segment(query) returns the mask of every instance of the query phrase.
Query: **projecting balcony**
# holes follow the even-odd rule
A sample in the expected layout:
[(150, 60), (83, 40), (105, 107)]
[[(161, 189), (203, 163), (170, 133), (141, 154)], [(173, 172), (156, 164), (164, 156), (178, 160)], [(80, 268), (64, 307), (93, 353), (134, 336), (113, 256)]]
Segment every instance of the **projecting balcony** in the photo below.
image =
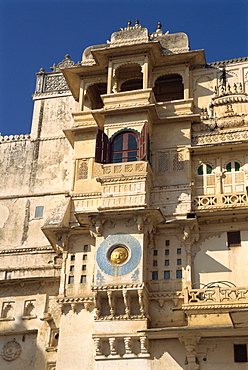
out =
[(218, 209), (240, 208), (244, 208), (248, 207), (247, 193), (237, 193), (235, 194), (226, 194), (208, 195), (204, 195), (192, 197), (192, 209), (195, 210)]
[(151, 173), (151, 169), (149, 163), (145, 161), (137, 161), (133, 162), (127, 162), (108, 164), (102, 165), (102, 175), (96, 180), (101, 183), (102, 191), (101, 203), (98, 208), (102, 210), (105, 209), (132, 208), (144, 208), (149, 207), (150, 201)]
[(220, 309), (248, 308), (248, 286), (244, 287), (226, 287), (214, 286), (213, 288), (203, 289), (184, 289), (184, 303), (182, 307), (184, 310), (188, 310), (215, 309), (213, 308)]
[(103, 99), (104, 109), (106, 110), (126, 108), (143, 106), (148, 104), (155, 103), (155, 98), (152, 89), (140, 89), (138, 90), (133, 90), (101, 95), (102, 101)]
[(194, 114), (193, 109), (193, 99), (182, 99), (178, 100), (175, 100), (157, 103), (156, 105), (159, 117), (162, 118), (171, 118), (179, 116), (188, 116)]

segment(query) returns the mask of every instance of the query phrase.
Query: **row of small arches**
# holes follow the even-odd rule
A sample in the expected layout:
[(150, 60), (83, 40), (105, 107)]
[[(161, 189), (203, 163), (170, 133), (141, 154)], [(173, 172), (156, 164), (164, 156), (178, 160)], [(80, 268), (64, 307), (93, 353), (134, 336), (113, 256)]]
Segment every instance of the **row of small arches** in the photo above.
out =
[[(178, 74), (169, 74), (167, 75), (163, 75), (157, 78), (154, 85), (153, 90), (154, 95), (157, 102), (162, 102), (166, 101), (179, 100), (184, 98), (184, 87), (183, 83), (182, 76)], [(85, 103), (87, 104), (86, 100), (88, 99), (88, 103), (91, 109), (100, 109), (104, 106), (100, 95), (107, 94), (107, 83), (97, 83), (90, 85), (87, 89)], [(137, 76), (130, 78), (123, 79), (123, 81), (118, 88), (118, 92), (122, 92), (143, 89), (143, 77), (141, 71), (139, 76)]]

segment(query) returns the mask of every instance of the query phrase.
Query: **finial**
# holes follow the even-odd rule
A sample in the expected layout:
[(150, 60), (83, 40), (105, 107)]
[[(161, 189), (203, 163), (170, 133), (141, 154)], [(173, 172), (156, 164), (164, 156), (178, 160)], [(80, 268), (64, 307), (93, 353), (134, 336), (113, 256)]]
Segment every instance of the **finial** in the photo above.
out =
[(139, 21), (140, 20), (136, 19), (135, 24), (138, 25), (139, 25)]
[(66, 59), (70, 59), (70, 55), (68, 54), (66, 54), (65, 57)]
[(131, 21), (130, 19), (127, 23), (128, 23), (128, 27), (130, 27), (132, 22)]
[(159, 29), (163, 28), (162, 27), (162, 26), (161, 22), (158, 22), (157, 27)]

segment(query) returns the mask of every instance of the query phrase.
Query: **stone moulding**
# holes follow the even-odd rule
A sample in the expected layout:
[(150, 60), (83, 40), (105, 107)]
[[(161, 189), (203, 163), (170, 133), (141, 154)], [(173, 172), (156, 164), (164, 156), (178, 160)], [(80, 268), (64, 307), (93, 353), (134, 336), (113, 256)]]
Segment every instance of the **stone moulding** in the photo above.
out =
[(8, 135), (2, 136), (0, 133), (0, 143), (4, 143), (20, 141), (27, 141), (31, 139), (31, 135), (29, 134), (12, 135)]
[(188, 310), (213, 309), (220, 308), (224, 309), (243, 308), (248, 308), (248, 287), (222, 288), (224, 287), (216, 286), (215, 287), (206, 289), (186, 289), (183, 291), (184, 297), (184, 303), (182, 307), (184, 310)]
[(49, 92), (39, 93), (34, 93), (32, 96), (33, 100), (37, 100), (41, 99), (52, 98), (64, 96), (72, 96), (72, 92), (71, 94), (70, 90), (64, 90), (60, 91)]
[(229, 130), (227, 131), (217, 132), (201, 134), (193, 135), (192, 138), (192, 144), (197, 145), (212, 144), (226, 142), (240, 141), (244, 140), (248, 140), (248, 131), (246, 128), (244, 129)]
[(204, 209), (218, 209), (239, 208), (244, 208), (248, 207), (247, 195), (244, 193), (240, 193), (242, 194), (227, 194), (209, 195), (197, 196), (192, 198), (192, 209), (199, 209), (197, 210)]
[(28, 253), (32, 252), (39, 253), (43, 253), (49, 251), (49, 252), (53, 252), (53, 248), (50, 246), (46, 246), (48, 247), (41, 247), (35, 248), (37, 247), (29, 248), (20, 248), (16, 249), (2, 250), (1, 249), (0, 254), (11, 254)]

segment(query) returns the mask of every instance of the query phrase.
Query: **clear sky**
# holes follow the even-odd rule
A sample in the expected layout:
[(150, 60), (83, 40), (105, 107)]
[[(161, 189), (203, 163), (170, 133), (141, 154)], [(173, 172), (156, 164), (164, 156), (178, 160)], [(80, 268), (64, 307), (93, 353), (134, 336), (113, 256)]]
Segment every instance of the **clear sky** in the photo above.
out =
[(134, 23), (137, 18), (143, 27), (147, 27), (150, 32), (154, 32), (158, 21), (162, 22), (162, 29), (171, 33), (180, 32), (185, 32), (189, 35), (191, 49), (205, 49), (207, 62), (217, 61), (248, 56), (248, 0), (196, 0), (106, 0), (0, 0), (0, 114), (0, 132), (4, 135), (30, 133), (33, 103), (31, 97), (35, 87), (36, 74), (42, 66), (48, 73), (52, 64), (61, 62), (67, 53), (71, 56), (71, 60), (78, 62), (81, 58), (82, 52), (87, 46), (104, 43), (110, 38), (111, 33), (118, 31), (120, 27), (125, 27), (129, 19)]

